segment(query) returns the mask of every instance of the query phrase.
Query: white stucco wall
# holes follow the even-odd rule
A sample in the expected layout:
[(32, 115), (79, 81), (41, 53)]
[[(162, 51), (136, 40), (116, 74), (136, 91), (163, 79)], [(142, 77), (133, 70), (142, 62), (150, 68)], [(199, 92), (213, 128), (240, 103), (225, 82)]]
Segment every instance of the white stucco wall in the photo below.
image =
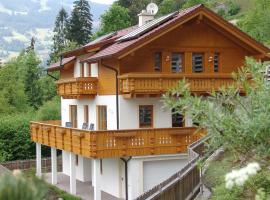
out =
[(175, 173), (181, 170), (188, 162), (188, 156), (185, 154), (180, 154), (176, 155), (166, 155), (154, 156), (134, 157), (129, 161), (128, 168), (128, 176), (129, 198), (134, 199), (140, 195), (144, 192), (147, 191), (156, 185), (165, 180)]
[[(92, 179), (92, 173), (91, 167), (92, 169), (92, 163), (91, 159), (86, 158), (84, 157), (78, 156), (78, 164), (76, 167), (76, 179), (77, 179), (83, 182), (91, 181)], [(69, 176), (70, 174), (70, 168), (69, 164), (70, 158), (70, 152), (62, 151), (63, 170), (63, 173)]]
[[(80, 69), (81, 71), (80, 66), (80, 61), (87, 58), (87, 56), (88, 58), (90, 54), (86, 54), (82, 56), (80, 56), (77, 58), (76, 59), (74, 66), (74, 77), (80, 77)], [(89, 64), (85, 64), (84, 66), (84, 70), (85, 74), (85, 76), (88, 71), (88, 69), (86, 69), (88, 65)]]
[(123, 189), (124, 183), (123, 185), (124, 179), (124, 171), (123, 162), (119, 159), (121, 158), (105, 158), (107, 159), (102, 159), (102, 174), (100, 174), (100, 188), (101, 190), (119, 198), (124, 198), (124, 187)]
[(69, 105), (77, 105), (77, 110), (78, 128), (82, 128), (82, 126), (84, 119), (84, 105), (88, 105), (89, 107), (89, 124), (93, 122), (95, 130), (97, 129), (97, 106), (100, 105), (106, 105), (107, 107), (107, 128), (108, 130), (112, 130), (116, 129), (116, 110), (115, 99), (115, 95), (107, 95), (105, 96), (98, 96), (97, 95), (95, 99), (86, 99), (82, 100), (70, 99), (62, 99), (61, 104), (61, 112), (62, 126), (64, 126), (65, 122), (69, 122)]
[(144, 98), (124, 99), (121, 95), (119, 99), (120, 121), (120, 129), (135, 129), (139, 128), (139, 105), (153, 105), (153, 122), (154, 128), (164, 128), (171, 127), (172, 125), (171, 113), (170, 109), (164, 107), (163, 103), (161, 102), (161, 98)]
[(92, 63), (91, 66), (91, 76), (94, 77), (98, 77), (98, 63)]

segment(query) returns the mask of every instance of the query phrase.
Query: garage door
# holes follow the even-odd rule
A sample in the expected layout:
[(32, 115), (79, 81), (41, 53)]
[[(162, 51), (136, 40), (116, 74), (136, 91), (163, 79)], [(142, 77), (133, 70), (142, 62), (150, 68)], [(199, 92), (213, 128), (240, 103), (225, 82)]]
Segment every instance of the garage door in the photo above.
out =
[(150, 189), (161, 182), (167, 179), (172, 175), (177, 172), (181, 170), (187, 162), (187, 159), (173, 159), (175, 160), (148, 161), (144, 161), (143, 166), (143, 170), (144, 176), (143, 174), (144, 180), (144, 191), (146, 191)]

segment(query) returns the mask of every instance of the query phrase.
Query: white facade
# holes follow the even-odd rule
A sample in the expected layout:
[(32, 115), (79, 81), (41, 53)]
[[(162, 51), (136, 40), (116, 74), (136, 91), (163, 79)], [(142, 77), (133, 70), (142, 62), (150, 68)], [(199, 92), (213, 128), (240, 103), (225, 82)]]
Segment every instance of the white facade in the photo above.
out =
[[(178, 154), (174, 155), (147, 156), (139, 157), (132, 157), (128, 162), (128, 191), (129, 199), (133, 199), (145, 192), (166, 179), (183, 168), (188, 161), (188, 158), (186, 154)], [(95, 169), (95, 160), (78, 156), (78, 164), (76, 167), (76, 179), (82, 181), (82, 182), (91, 181), (94, 187), (98, 184), (99, 190), (106, 192), (116, 197), (121, 198), (125, 198), (125, 186), (126, 182), (125, 171), (125, 165), (123, 161), (119, 158), (112, 158), (98, 159), (99, 167)], [(69, 176), (70, 174), (69, 166), (70, 160), (70, 153), (63, 151), (63, 173)]]
[[(128, 177), (128, 183), (127, 183), (129, 199), (133, 199), (137, 197), (154, 186), (165, 180), (178, 171), (188, 162), (187, 155), (182, 154), (170, 155), (133, 157), (128, 161), (127, 169)], [(101, 199), (101, 190), (119, 198), (125, 198), (126, 190), (125, 163), (120, 158), (91, 159), (78, 156), (78, 161), (75, 168), (75, 173), (76, 179), (85, 182), (91, 181), (94, 188), (96, 199)], [(168, 128), (172, 127), (172, 114), (170, 108), (165, 108), (161, 98), (142, 98), (126, 99), (120, 95), (119, 98), (119, 129), (139, 129), (139, 105), (153, 105), (153, 128)], [(116, 95), (98, 95), (91, 99), (62, 99), (61, 104), (62, 124), (64, 127), (66, 122), (70, 122), (70, 105), (77, 105), (77, 127), (81, 129), (84, 121), (84, 106), (88, 105), (88, 112), (89, 124), (94, 124), (94, 130), (97, 130), (97, 106), (107, 106), (107, 130), (113, 130), (117, 129)], [(63, 173), (67, 175), (72, 174), (70, 168), (70, 152), (62, 151), (63, 163)], [(84, 65), (84, 75), (90, 74), (89, 70), (91, 70), (91, 76), (98, 77), (98, 64), (94, 63), (89, 69), (88, 63)], [(79, 78), (81, 65), (78, 58), (74, 68), (74, 76)], [(186, 126), (192, 126), (192, 120), (186, 115)]]

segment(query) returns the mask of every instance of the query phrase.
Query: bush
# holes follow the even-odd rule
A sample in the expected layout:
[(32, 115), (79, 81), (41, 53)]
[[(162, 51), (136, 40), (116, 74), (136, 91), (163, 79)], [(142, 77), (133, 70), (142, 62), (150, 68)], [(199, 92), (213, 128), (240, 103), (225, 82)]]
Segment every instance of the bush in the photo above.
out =
[[(264, 77), (262, 73), (265, 71), (265, 66), (251, 59), (247, 59), (245, 67), (239, 70), (238, 74), (234, 74), (235, 80), (235, 84), (225, 88), (221, 88), (219, 92), (212, 92), (210, 96), (206, 99), (200, 96), (193, 96), (189, 91), (189, 86), (184, 82), (180, 82), (177, 88), (171, 90), (164, 98), (165, 104), (172, 109), (174, 109), (181, 113), (186, 113), (191, 116), (196, 124), (199, 124), (199, 128), (206, 129), (209, 136), (211, 136), (211, 142), (212, 148), (216, 148), (222, 145), (226, 149), (235, 154), (235, 156), (245, 157), (245, 155), (252, 155), (256, 154), (262, 158), (270, 156), (270, 136), (269, 132), (270, 128), (270, 106), (269, 102), (270, 96), (270, 90), (269, 83)], [(243, 97), (239, 91), (239, 87), (246, 93), (246, 97)], [(251, 73), (252, 79), (248, 79)]]
[(57, 120), (61, 119), (61, 108), (60, 99), (59, 97), (55, 97), (50, 101), (46, 102), (44, 105), (40, 107), (37, 113), (37, 119), (42, 121), (49, 120)]
[(29, 131), (29, 123), (33, 118), (33, 114), (15, 114), (17, 115), (1, 116), (0, 121), (0, 158), (4, 161), (26, 159), (34, 157), (35, 153), (35, 147), (34, 143), (31, 142)]
[(241, 8), (235, 1), (230, 1), (228, 5), (228, 14), (231, 16), (238, 14)]
[(14, 175), (8, 174), (4, 175), (0, 180), (0, 199), (3, 200), (23, 200), (41, 200), (45, 199), (46, 194), (47, 190), (44, 184), (40, 184), (40, 181), (34, 181), (30, 179), (26, 179), (19, 171), (14, 171)]

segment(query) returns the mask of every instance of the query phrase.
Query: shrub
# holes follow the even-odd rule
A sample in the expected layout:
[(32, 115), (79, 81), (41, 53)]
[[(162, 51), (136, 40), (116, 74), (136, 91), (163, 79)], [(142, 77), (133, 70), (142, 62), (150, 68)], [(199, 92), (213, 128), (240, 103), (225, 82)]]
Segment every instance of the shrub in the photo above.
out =
[(57, 120), (61, 119), (61, 110), (60, 99), (59, 97), (55, 97), (50, 101), (46, 102), (43, 106), (40, 107), (37, 113), (37, 119), (40, 120)]
[(44, 184), (40, 184), (40, 181), (34, 181), (30, 179), (26, 179), (19, 171), (14, 171), (13, 175), (9, 174), (6, 174), (1, 177), (0, 182), (0, 199), (11, 200), (15, 199), (20, 200), (20, 199), (27, 200), (43, 200), (46, 195), (47, 189), (46, 189)]
[[(198, 124), (199, 128), (204, 128), (211, 137), (211, 144), (213, 148), (223, 145), (224, 148), (227, 149), (236, 155), (243, 156), (253, 154), (257, 154), (262, 157), (268, 157), (270, 154), (270, 136), (269, 132), (270, 128), (270, 106), (269, 102), (270, 96), (270, 86), (268, 81), (264, 78), (263, 73), (265, 70), (265, 66), (261, 63), (256, 62), (251, 59), (247, 59), (245, 67), (239, 70), (238, 74), (234, 74), (235, 82), (236, 83), (226, 88), (221, 88), (219, 92), (212, 92), (210, 96), (207, 99), (200, 96), (193, 96), (189, 91), (189, 87), (184, 81), (179, 83), (177, 87), (169, 91), (164, 97), (164, 101), (167, 106), (178, 111), (178, 112), (185, 113), (191, 116), (196, 124)], [(246, 93), (246, 97), (242, 96), (239, 90), (240, 87)], [(249, 79), (251, 73), (252, 79)]]
[(34, 143), (31, 142), (29, 131), (29, 123), (33, 118), (33, 114), (15, 114), (17, 115), (1, 116), (0, 121), (0, 158), (4, 161), (16, 160), (23, 159), (32, 158), (35, 154), (35, 148)]

